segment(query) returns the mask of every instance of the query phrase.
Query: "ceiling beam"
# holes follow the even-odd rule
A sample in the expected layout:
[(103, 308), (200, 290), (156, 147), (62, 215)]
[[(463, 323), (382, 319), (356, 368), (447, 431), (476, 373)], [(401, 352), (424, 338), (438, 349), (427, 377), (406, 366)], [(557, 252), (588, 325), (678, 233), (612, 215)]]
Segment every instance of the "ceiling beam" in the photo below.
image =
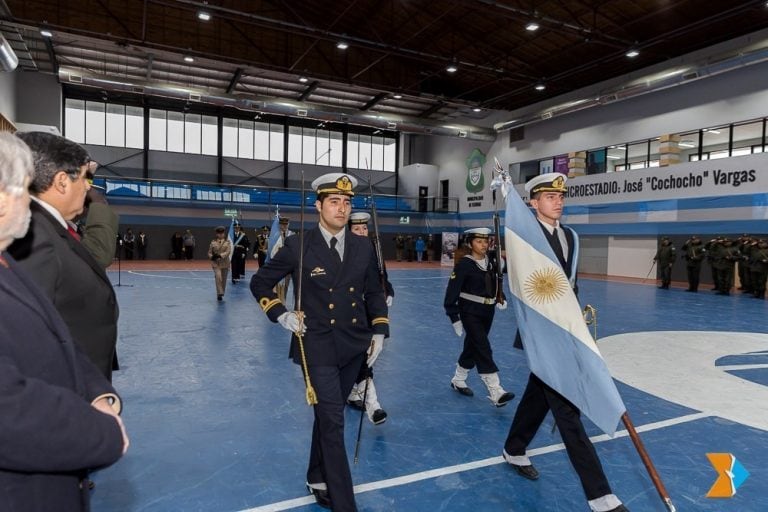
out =
[(422, 118), (426, 118), (435, 113), (445, 106), (445, 102), (439, 101), (427, 109), (421, 112), (417, 117)]
[(226, 94), (231, 94), (234, 90), (237, 84), (241, 78), (243, 74), (244, 68), (238, 67), (232, 77), (230, 81), (226, 90)]
[(299, 99), (301, 101), (305, 101), (318, 87), (320, 83), (319, 81), (313, 81), (305, 90), (300, 96)]
[(370, 109), (388, 97), (388, 93), (381, 92), (375, 96), (359, 109), (362, 111), (365, 111)]

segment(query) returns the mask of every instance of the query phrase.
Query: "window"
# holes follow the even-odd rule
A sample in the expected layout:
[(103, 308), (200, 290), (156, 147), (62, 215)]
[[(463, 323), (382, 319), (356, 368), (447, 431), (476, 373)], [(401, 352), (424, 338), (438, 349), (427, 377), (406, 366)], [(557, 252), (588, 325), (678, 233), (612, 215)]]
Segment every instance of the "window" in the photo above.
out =
[(86, 144), (105, 145), (105, 137), (106, 125), (105, 110), (106, 104), (97, 102), (86, 102), (86, 111), (85, 140)]
[(240, 120), (238, 123), (238, 151), (237, 156), (240, 158), (254, 159), (254, 121)]
[(301, 159), (302, 163), (315, 165), (316, 161), (316, 129), (306, 128), (302, 128), (302, 157)]
[[(733, 135), (732, 156), (739, 156), (743, 154), (749, 154), (753, 152), (752, 148), (754, 145), (762, 150), (763, 140), (763, 120), (760, 120), (751, 122), (733, 125)], [(737, 149), (749, 148), (748, 153), (740, 152), (737, 155)], [(760, 150), (755, 152), (763, 152)]]
[(125, 122), (125, 128), (126, 132), (125, 139), (125, 147), (143, 149), (144, 145), (144, 111), (142, 107), (125, 106), (125, 113), (126, 117)]
[(180, 112), (168, 111), (167, 114), (167, 151), (172, 152), (184, 152), (184, 131), (184, 114)]
[(291, 126), (289, 127), (288, 150), (288, 162), (293, 163), (302, 163), (302, 127)]
[(282, 125), (274, 124), (270, 124), (270, 160), (277, 161), (283, 161), (284, 157), (284, 128)]
[(227, 119), (223, 119), (222, 138), (222, 155), (225, 157), (238, 157), (238, 121), (234, 119)]
[(203, 115), (201, 122), (201, 153), (205, 155), (212, 155), (214, 156), (218, 154), (218, 119), (214, 116), (207, 116)]
[(262, 123), (256, 122), (254, 125), (254, 159), (269, 160), (270, 147), (269, 140), (270, 136), (269, 123)]
[(317, 155), (315, 160), (317, 165), (330, 166), (330, 132), (326, 130), (317, 130), (316, 145), (316, 149)]
[(150, 131), (149, 149), (154, 150), (165, 151), (167, 146), (166, 133), (167, 129), (166, 122), (166, 111), (162, 110), (150, 109), (150, 121), (149, 125)]
[(76, 143), (85, 143), (85, 101), (81, 100), (67, 99), (65, 102), (65, 136)]
[(110, 146), (125, 147), (125, 106), (113, 104), (106, 104), (106, 145)]

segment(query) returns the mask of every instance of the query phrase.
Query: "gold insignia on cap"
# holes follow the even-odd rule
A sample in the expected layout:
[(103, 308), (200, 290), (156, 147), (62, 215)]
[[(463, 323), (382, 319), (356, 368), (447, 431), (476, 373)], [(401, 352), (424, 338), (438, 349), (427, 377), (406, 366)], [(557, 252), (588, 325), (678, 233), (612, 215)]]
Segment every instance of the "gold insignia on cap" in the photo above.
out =
[(538, 304), (555, 302), (564, 295), (570, 285), (562, 272), (553, 267), (534, 271), (526, 280), (524, 284), (524, 294), (529, 301)]
[(352, 190), (352, 184), (348, 176), (344, 175), (336, 181), (336, 187), (339, 191), (344, 192), (350, 193)]
[(552, 183), (552, 188), (560, 189), (564, 189), (564, 180), (562, 176), (555, 178)]

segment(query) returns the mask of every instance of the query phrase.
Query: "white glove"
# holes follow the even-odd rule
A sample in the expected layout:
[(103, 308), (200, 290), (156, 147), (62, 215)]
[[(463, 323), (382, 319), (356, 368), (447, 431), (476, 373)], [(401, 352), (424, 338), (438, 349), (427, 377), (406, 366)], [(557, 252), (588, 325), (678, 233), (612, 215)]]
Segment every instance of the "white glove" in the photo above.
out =
[(457, 321), (452, 324), (455, 332), (457, 336), (461, 337), (464, 333), (463, 325), (460, 319), (459, 321)]
[(386, 303), (387, 307), (391, 307), (393, 302), (393, 296), (387, 296), (386, 299)]
[(374, 364), (383, 349), (384, 343), (384, 334), (374, 334), (372, 338), (371, 344), (368, 353), (368, 357), (366, 363), (369, 368), (373, 367)]
[(502, 311), (507, 309), (508, 305), (507, 301), (502, 301), (504, 302), (497, 302), (496, 306), (498, 310)]
[(285, 312), (278, 317), (278, 322), (287, 330), (293, 333), (298, 333), (300, 326), (301, 330), (300, 334), (304, 334), (306, 330), (306, 325), (302, 322), (299, 321), (299, 318), (296, 312)]

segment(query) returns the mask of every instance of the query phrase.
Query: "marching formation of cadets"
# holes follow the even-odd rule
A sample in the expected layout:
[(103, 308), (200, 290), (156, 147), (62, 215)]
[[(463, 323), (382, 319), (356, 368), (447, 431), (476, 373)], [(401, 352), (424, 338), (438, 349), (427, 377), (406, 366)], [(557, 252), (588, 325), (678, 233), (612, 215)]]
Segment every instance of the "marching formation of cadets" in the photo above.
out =
[[(719, 236), (705, 243), (697, 236), (693, 236), (686, 241), (682, 248), (682, 256), (686, 263), (689, 286), (686, 291), (694, 292), (698, 291), (700, 271), (704, 260), (710, 264), (714, 289), (718, 295), (729, 295), (735, 283), (735, 276), (738, 275), (740, 285), (738, 289), (744, 293), (752, 295), (756, 298), (765, 299), (766, 281), (768, 277), (768, 239), (759, 239), (745, 234), (736, 239)], [(661, 252), (665, 243), (672, 244), (663, 238)], [(674, 247), (671, 256), (674, 263)], [(668, 288), (664, 284), (662, 279), (662, 288)], [(662, 260), (658, 259), (659, 265), (662, 266)]]

